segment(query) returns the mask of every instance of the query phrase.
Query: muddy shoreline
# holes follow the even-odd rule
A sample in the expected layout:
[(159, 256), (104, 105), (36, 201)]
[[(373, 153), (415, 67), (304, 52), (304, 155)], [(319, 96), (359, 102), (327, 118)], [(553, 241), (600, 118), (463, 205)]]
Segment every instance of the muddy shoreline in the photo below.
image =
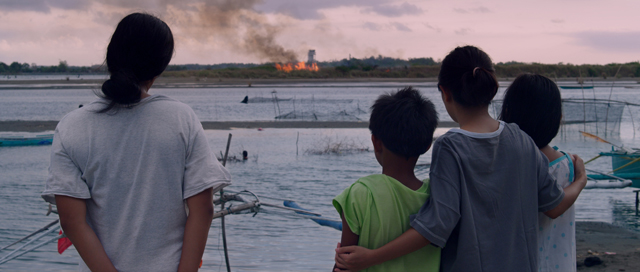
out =
[[(576, 248), (578, 271), (595, 271), (599, 272), (618, 271), (638, 271), (640, 268), (640, 234), (622, 227), (602, 222), (582, 222), (578, 221), (576, 224)], [(594, 256), (600, 258), (602, 264), (587, 267), (584, 263), (585, 258)]]

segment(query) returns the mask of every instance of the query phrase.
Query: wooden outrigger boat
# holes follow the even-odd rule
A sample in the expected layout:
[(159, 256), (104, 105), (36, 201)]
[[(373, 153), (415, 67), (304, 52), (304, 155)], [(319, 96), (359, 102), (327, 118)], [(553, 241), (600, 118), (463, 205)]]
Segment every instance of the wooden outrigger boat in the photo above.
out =
[(51, 145), (53, 140), (53, 134), (44, 134), (46, 135), (26, 136), (0, 136), (0, 146), (17, 146), (38, 145)]
[(631, 181), (624, 187), (629, 186), (640, 188), (640, 151), (631, 152), (624, 150), (619, 150), (613, 149), (609, 152), (601, 152), (598, 156), (591, 160), (601, 157), (610, 157), (612, 162), (612, 168), (613, 170), (608, 173), (597, 173), (589, 174), (588, 177), (594, 180), (612, 180), (616, 179), (621, 182), (624, 180)]
[[(585, 162), (585, 165), (601, 157), (611, 157), (612, 163), (612, 170), (607, 173), (586, 169), (593, 174), (588, 174), (588, 182), (586, 188), (623, 188), (629, 186), (640, 188), (640, 150), (634, 148), (632, 152), (621, 146), (616, 145), (604, 139), (592, 134), (582, 131), (581, 134), (586, 137), (591, 138), (599, 142), (606, 143), (612, 145), (612, 150), (609, 152), (602, 152), (595, 157)], [(598, 181), (607, 180), (611, 182), (598, 182)]]

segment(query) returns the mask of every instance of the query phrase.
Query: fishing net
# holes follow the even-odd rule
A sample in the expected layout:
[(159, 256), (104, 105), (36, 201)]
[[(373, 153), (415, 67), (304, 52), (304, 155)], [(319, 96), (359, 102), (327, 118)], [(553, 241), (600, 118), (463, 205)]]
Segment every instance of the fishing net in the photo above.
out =
[(623, 113), (626, 103), (608, 100), (584, 99), (563, 99), (563, 125), (560, 134), (565, 135), (579, 134), (579, 130), (602, 136), (619, 135), (620, 131), (620, 126)]
[(361, 121), (368, 118), (368, 113), (360, 107), (359, 103), (352, 100), (354, 99), (295, 99), (288, 101), (281, 102), (282, 100), (274, 104), (277, 114), (282, 110), (287, 112), (275, 115), (275, 119), (282, 120), (298, 120), (321, 121)]
[(325, 121), (362, 121), (362, 119), (357, 116), (358, 112), (349, 112), (345, 110), (341, 110), (343, 111), (333, 112), (321, 113), (302, 111), (293, 111), (283, 114), (277, 116), (274, 118), (280, 120), (284, 119), (295, 120), (302, 120)]
[[(627, 103), (619, 101), (600, 99), (562, 99), (563, 115), (563, 119), (559, 134), (558, 136), (564, 137), (580, 135), (580, 131), (588, 132), (597, 135), (602, 136), (619, 135), (620, 131), (620, 126), (624, 110)], [(501, 100), (496, 100), (492, 102), (492, 115), (497, 118), (501, 110), (503, 101)]]

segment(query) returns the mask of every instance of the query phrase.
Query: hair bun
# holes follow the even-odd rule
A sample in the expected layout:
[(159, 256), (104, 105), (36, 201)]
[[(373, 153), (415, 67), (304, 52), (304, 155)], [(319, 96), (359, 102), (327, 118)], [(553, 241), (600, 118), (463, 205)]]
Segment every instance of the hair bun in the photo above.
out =
[(119, 71), (112, 74), (109, 80), (105, 81), (102, 86), (102, 91), (106, 98), (118, 104), (127, 105), (136, 103), (140, 101), (141, 94), (141, 90), (132, 72), (123, 71)]
[(438, 78), (438, 85), (445, 87), (452, 92), (454, 101), (465, 107), (472, 107), (485, 106), (490, 104), (498, 89), (498, 83), (492, 67), (492, 61), (486, 53), (474, 46), (455, 47), (443, 60)]
[(487, 105), (490, 103), (497, 92), (498, 88), (497, 80), (494, 75), (485, 68), (479, 67), (470, 72), (463, 74), (462, 81), (462, 87), (461, 98), (466, 102), (472, 106)]

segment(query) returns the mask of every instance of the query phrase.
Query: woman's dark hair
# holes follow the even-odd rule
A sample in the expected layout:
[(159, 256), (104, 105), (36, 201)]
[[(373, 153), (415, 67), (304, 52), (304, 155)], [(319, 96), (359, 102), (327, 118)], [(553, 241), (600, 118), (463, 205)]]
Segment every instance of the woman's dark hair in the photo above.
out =
[(546, 77), (534, 74), (522, 74), (516, 78), (508, 88), (505, 94), (501, 112), (499, 119), (509, 123), (515, 123), (526, 133), (533, 139), (537, 147), (540, 148), (547, 146), (557, 134), (561, 123), (562, 115), (562, 105), (560, 92), (557, 85), (553, 81)]
[(125, 17), (119, 22), (107, 48), (106, 63), (111, 78), (104, 82), (101, 89), (104, 97), (110, 101), (107, 107), (99, 112), (107, 112), (117, 105), (131, 105), (140, 101), (142, 91), (140, 83), (151, 80), (161, 74), (170, 62), (174, 51), (174, 42), (172, 32), (166, 23), (152, 15), (140, 13), (134, 13)]
[(432, 102), (425, 98), (415, 89), (411, 87), (407, 87), (396, 92), (380, 95), (371, 108), (372, 112), (370, 118), (369, 128), (371, 132), (376, 138), (380, 139), (386, 148), (395, 154), (403, 156), (406, 158), (417, 157), (425, 153), (430, 146), (433, 140), (433, 135), (438, 123), (438, 115)]
[(498, 84), (490, 57), (486, 53), (474, 46), (465, 46), (456, 48), (447, 55), (442, 62), (440, 72), (438, 78), (438, 85), (450, 90), (455, 101), (464, 107), (476, 107), (489, 105), (498, 90)]

